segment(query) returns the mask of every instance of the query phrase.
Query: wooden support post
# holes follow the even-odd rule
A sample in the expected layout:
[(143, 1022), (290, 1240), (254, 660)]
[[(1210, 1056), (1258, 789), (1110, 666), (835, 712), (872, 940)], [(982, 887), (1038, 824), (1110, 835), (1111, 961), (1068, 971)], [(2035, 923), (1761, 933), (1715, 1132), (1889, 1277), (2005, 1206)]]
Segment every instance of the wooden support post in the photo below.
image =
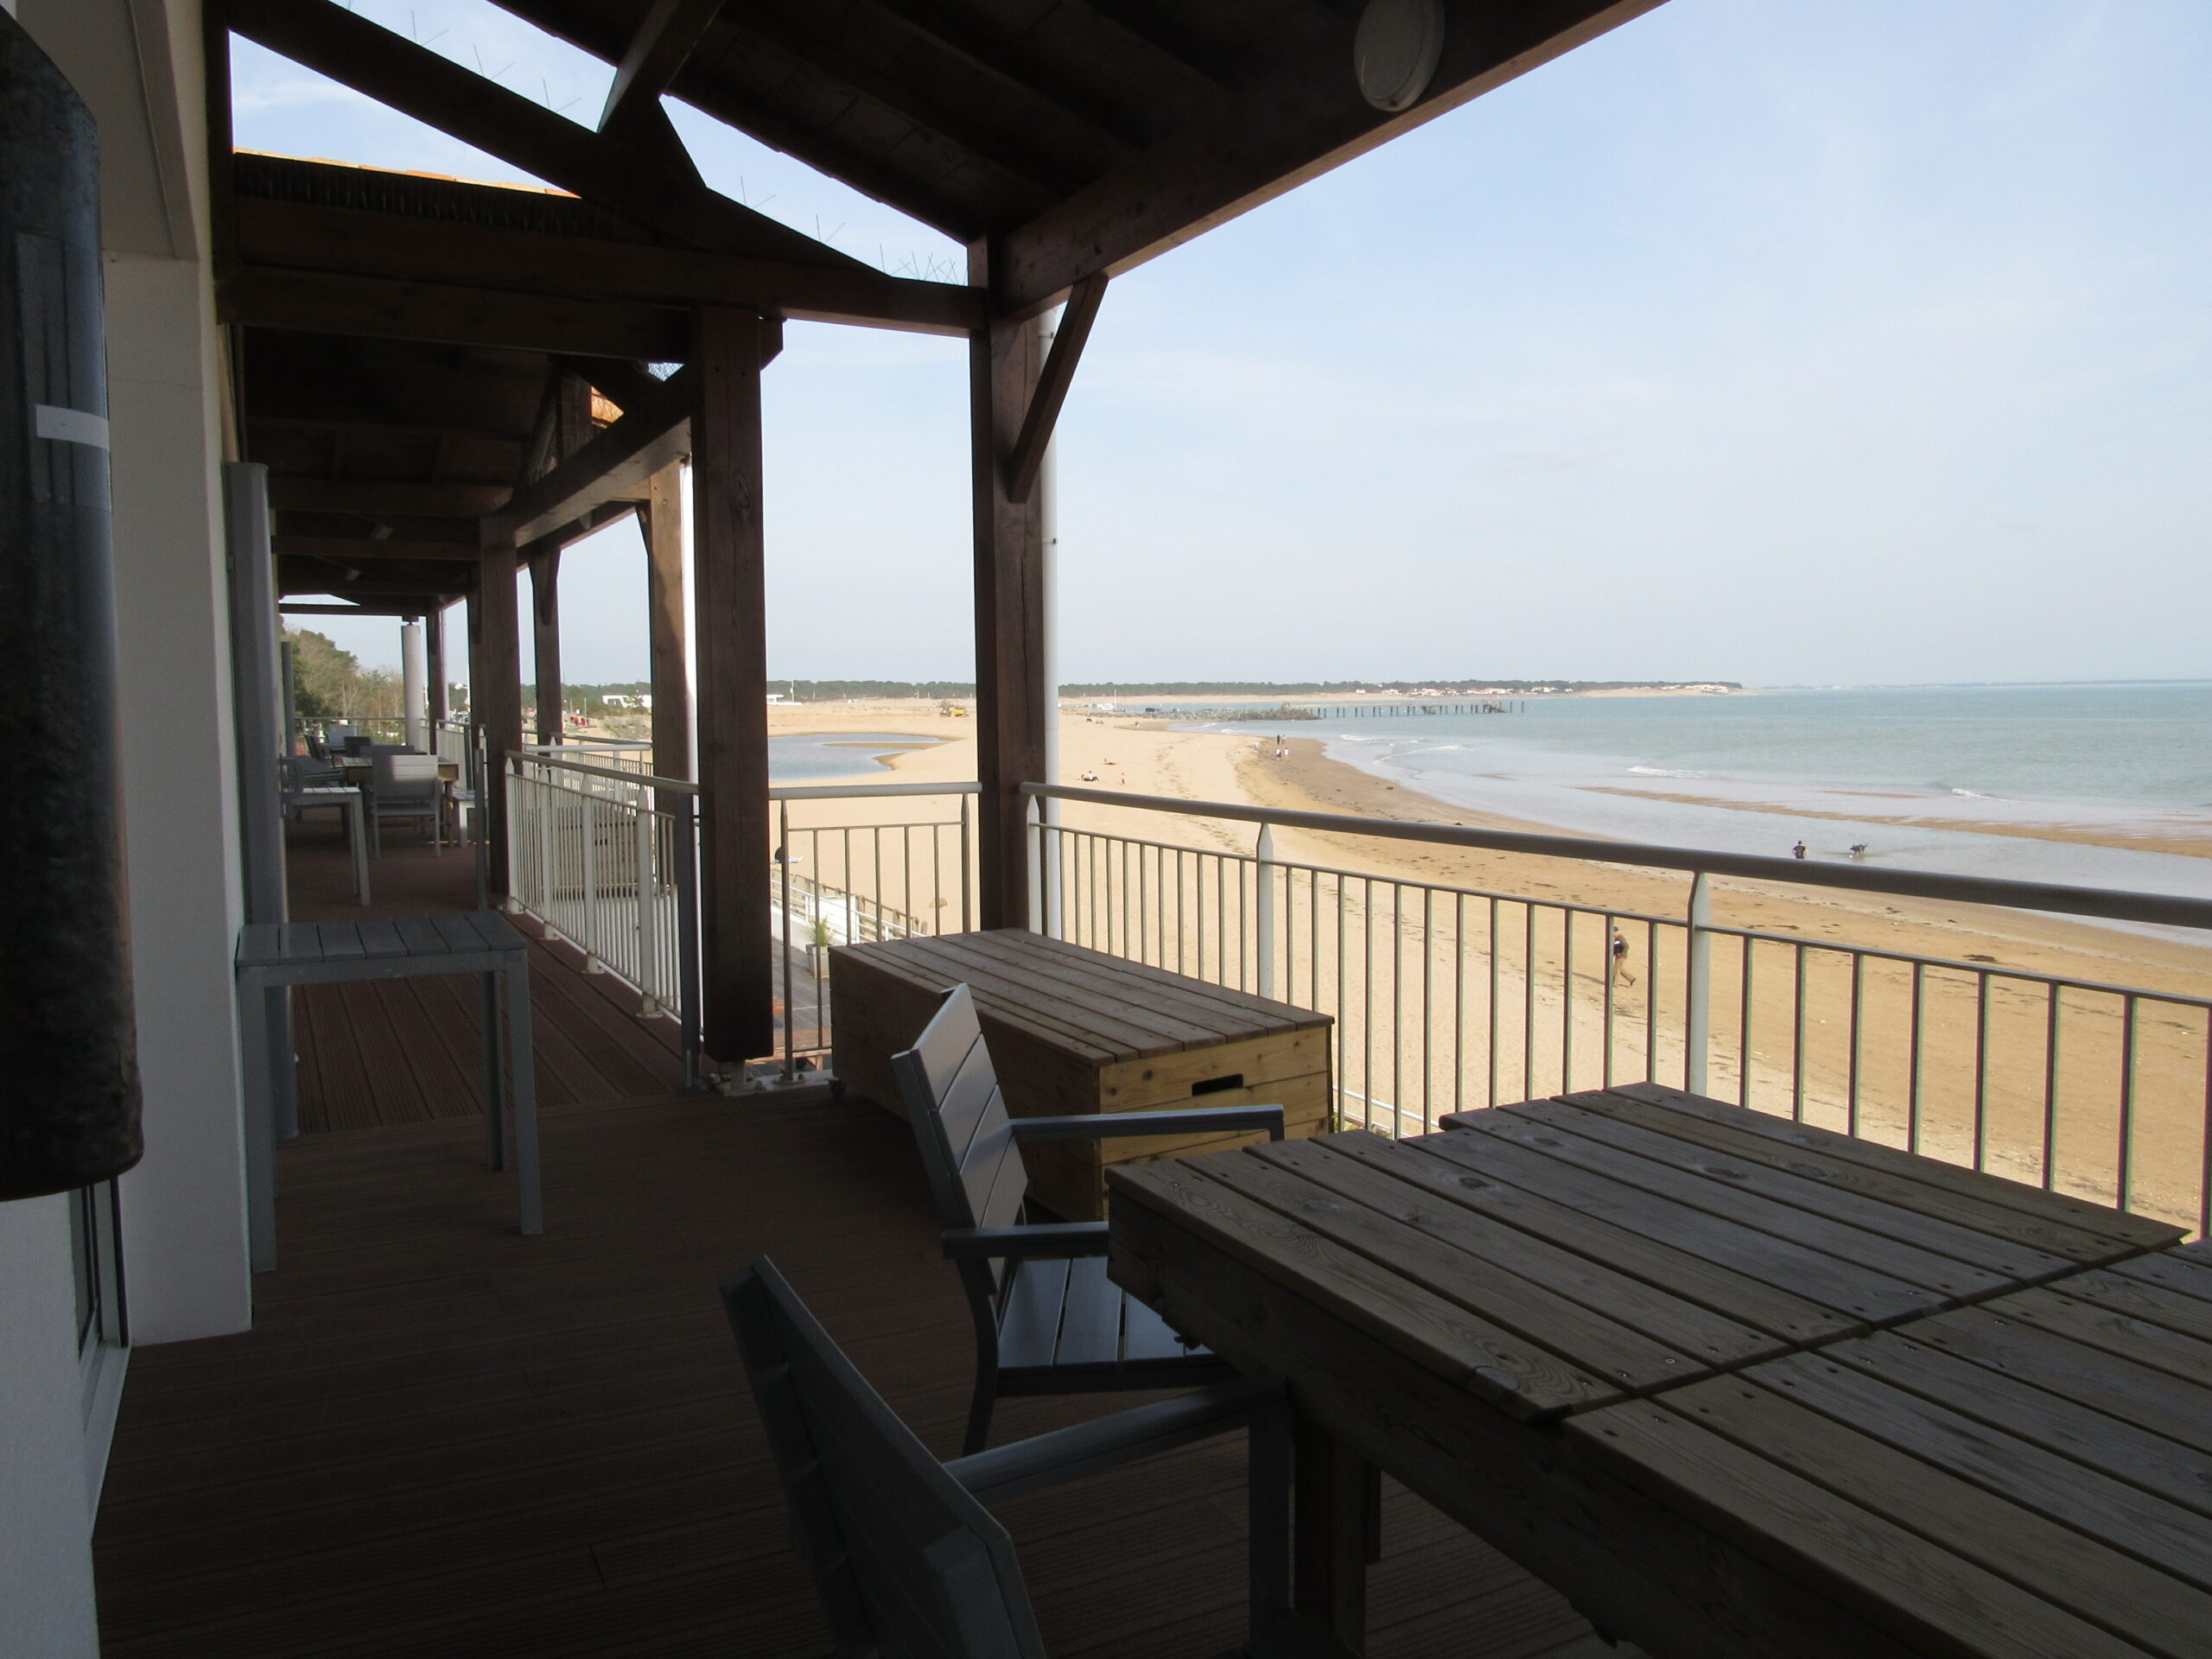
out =
[(686, 658), (688, 625), (683, 551), (684, 512), (683, 467), (674, 463), (652, 475), (644, 525), (646, 544), (654, 772), (659, 776), (688, 779), (691, 775), (690, 689)]
[[(1043, 517), (1037, 498), (1018, 502), (1009, 495), (1006, 459), (1014, 448), (1038, 383), (1042, 359), (1035, 324), (1025, 321), (995, 321), (971, 337), (970, 365), (976, 651), (977, 686), (979, 918), (984, 929), (1028, 925), (1028, 860), (1024, 844), (1025, 804), (1018, 788), (1025, 781), (1045, 781), (1046, 721), (1052, 716), (1046, 686)], [(970, 284), (988, 285), (988, 245), (977, 243), (970, 251)]]
[(692, 428), (698, 781), (701, 787), (701, 889), (705, 1048), (732, 1066), (772, 1052), (775, 1026), (771, 914), (761, 457), (760, 368), (779, 342), (779, 327), (751, 312), (709, 306), (696, 312), (691, 371), (697, 378)]
[(483, 550), (478, 591), (471, 601), (475, 639), (471, 675), (474, 717), (484, 734), (488, 772), (483, 783), (490, 892), (501, 898), (508, 893), (508, 855), (505, 778), (510, 753), (522, 747), (522, 732), (516, 553), (508, 527), (497, 518), (484, 520)]
[(529, 554), (528, 563), (531, 579), (537, 741), (541, 744), (563, 742), (564, 690), (561, 670), (558, 583), (562, 547), (556, 542), (540, 544)]
[(1380, 1522), (1370, 1491), (1376, 1483), (1369, 1468), (1352, 1447), (1302, 1416), (1295, 1425), (1295, 1497), (1293, 1549), (1293, 1592), (1295, 1608), (1357, 1652), (1364, 1650), (1366, 1578), (1370, 1529)]
[(448, 675), (445, 652), (445, 629), (448, 609), (442, 602), (432, 609), (426, 618), (428, 690), (428, 716), (433, 730), (433, 748), (437, 728), (449, 719)]

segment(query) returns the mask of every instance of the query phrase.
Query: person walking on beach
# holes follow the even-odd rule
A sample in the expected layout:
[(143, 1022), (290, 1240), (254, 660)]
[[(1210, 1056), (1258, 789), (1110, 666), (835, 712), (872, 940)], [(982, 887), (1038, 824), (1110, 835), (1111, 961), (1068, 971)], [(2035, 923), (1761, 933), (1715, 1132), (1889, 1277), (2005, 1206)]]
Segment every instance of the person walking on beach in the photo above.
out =
[(1796, 859), (1802, 861), (1807, 857), (1808, 850), (1805, 843), (1801, 840), (1795, 844), (1793, 850), (1793, 856)]
[(1615, 925), (1611, 929), (1609, 946), (1610, 963), (1613, 976), (1623, 983), (1632, 986), (1637, 982), (1634, 977), (1627, 969), (1627, 960), (1630, 948), (1629, 942), (1618, 926)]

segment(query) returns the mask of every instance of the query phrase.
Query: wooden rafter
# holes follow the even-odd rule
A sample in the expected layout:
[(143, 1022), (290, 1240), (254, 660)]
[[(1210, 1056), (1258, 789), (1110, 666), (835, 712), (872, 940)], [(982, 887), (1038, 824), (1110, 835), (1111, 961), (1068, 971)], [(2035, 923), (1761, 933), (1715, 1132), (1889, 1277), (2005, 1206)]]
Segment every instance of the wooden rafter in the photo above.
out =
[[(658, 340), (666, 307), (723, 302), (800, 320), (837, 321), (962, 336), (982, 321), (982, 296), (963, 287), (890, 276), (863, 266), (838, 269), (577, 237), (492, 228), (357, 209), (242, 199), (236, 206), (239, 251), (254, 276), (311, 272), (391, 286), (421, 284), (428, 295), (467, 295), (477, 307), (539, 301), (565, 308), (530, 323), (550, 333), (556, 322), (581, 332), (594, 328), (589, 309), (607, 306), (620, 321), (595, 327), (603, 340), (622, 328)], [(681, 361), (683, 346), (664, 342), (652, 352), (589, 351), (588, 354)]]
[[(610, 299), (594, 300), (249, 264), (233, 272), (218, 289), (218, 315), (222, 321), (269, 327), (363, 338), (423, 341), (662, 360), (681, 353), (686, 337), (684, 312), (672, 307)], [(239, 202), (244, 217), (264, 204)]]
[(1343, 38), (1334, 35), (1294, 58), (1155, 145), (1141, 157), (992, 243), (993, 300), (1008, 315), (1033, 315), (1058, 301), (1080, 278), (1100, 270), (1117, 275), (1543, 64), (1661, 4), (1662, 0), (1535, 0), (1510, 10), (1484, 0), (1446, 0), (1449, 18), (1442, 60), (1422, 102), (1395, 116), (1370, 106), (1356, 88)]
[(1101, 304), (1108, 278), (1101, 272), (1076, 283), (1029, 400), (1020, 431), (1007, 461), (1006, 490), (1009, 499), (1018, 504), (1028, 502), (1076, 369)]
[(1085, 0), (1086, 8), (1115, 25), (1118, 29), (1219, 88), (1230, 91), (1240, 90), (1249, 79), (1243, 67), (1215, 46), (1195, 35), (1172, 9), (1145, 0)]
[(272, 510), (349, 513), (371, 518), (435, 517), (480, 518), (498, 511), (505, 505), (512, 492), (504, 485), (442, 483), (362, 479), (335, 480), (276, 475), (269, 482)]
[[(971, 207), (929, 187), (899, 169), (742, 97), (702, 70), (703, 64), (739, 48), (725, 36), (718, 19), (678, 72), (670, 91), (704, 112), (964, 242), (986, 229)], [(505, 9), (606, 62), (620, 63), (631, 41), (588, 0), (501, 0)], [(633, 213), (617, 198), (605, 204)]]
[(583, 127), (327, 0), (231, 0), (230, 22), (238, 34), (594, 202), (706, 249), (842, 269), (868, 270), (857, 261), (676, 174), (656, 151)]
[(272, 537), (272, 550), (276, 555), (321, 558), (345, 563), (450, 561), (474, 563), (481, 554), (477, 543), (429, 541), (396, 537), (386, 538), (277, 535)]
[(555, 365), (582, 378), (593, 389), (626, 411), (652, 397), (664, 383), (642, 364), (605, 358), (576, 358), (555, 357)]
[(655, 0), (620, 62), (598, 124), (601, 131), (621, 131), (645, 109), (658, 110), (660, 99), (721, 8), (724, 0)]
[(919, 38), (1023, 97), (1046, 105), (1061, 119), (1078, 124), (1094, 137), (1132, 155), (1157, 136), (1128, 112), (1071, 77), (1021, 52), (1018, 47), (1001, 40), (950, 8), (930, 0), (898, 0), (880, 7)]
[(276, 609), (282, 616), (367, 616), (410, 618), (434, 614), (453, 601), (451, 595), (423, 594), (410, 598), (378, 599), (359, 604), (322, 604), (280, 601)]
[(512, 545), (535, 543), (576, 517), (616, 499), (630, 504), (645, 499), (652, 475), (684, 454), (690, 441), (689, 424), (695, 394), (690, 370), (662, 385), (658, 393), (594, 435), (547, 474), (518, 492), (496, 520), (486, 520), (486, 539), (504, 537)]
[(762, 7), (739, 2), (725, 10), (717, 30), (756, 55), (785, 60), (887, 111), (1046, 200), (1057, 200), (1085, 180), (1059, 165), (1033, 140), (995, 130), (930, 98), (893, 74), (880, 71), (826, 35), (796, 28)]

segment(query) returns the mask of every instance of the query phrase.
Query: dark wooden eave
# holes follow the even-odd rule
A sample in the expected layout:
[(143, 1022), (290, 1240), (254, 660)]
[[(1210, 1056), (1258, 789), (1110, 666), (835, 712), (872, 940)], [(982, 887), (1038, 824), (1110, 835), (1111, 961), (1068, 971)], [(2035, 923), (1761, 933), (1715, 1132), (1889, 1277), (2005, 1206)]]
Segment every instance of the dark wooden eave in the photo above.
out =
[[(984, 245), (990, 306), (999, 315), (1029, 316), (1058, 302), (1085, 276), (1120, 273), (1656, 7), (1662, 0), (1448, 0), (1445, 56), (1421, 103), (1394, 116), (1368, 105), (1353, 79), (1351, 0), (501, 0), (505, 9), (674, 97), (965, 243)], [(237, 31), (696, 251), (859, 273), (867, 266), (705, 188), (643, 95), (611, 100), (614, 119), (594, 133), (327, 0), (228, 0)]]

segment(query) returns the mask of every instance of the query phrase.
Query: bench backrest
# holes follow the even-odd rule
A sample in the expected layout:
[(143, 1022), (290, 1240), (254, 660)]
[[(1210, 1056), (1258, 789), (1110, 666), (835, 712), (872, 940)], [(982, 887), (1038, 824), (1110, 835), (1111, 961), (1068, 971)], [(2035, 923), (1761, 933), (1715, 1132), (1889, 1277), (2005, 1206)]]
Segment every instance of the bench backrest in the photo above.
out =
[(892, 1064), (943, 1221), (951, 1229), (1016, 1225), (1029, 1183), (968, 985), (955, 985), (911, 1049), (893, 1056)]
[(815, 1577), (839, 1656), (924, 1659), (1044, 1659), (1043, 1647), (1011, 1540), (982, 1504), (949, 1474), (851, 1364), (766, 1257), (721, 1281), (721, 1293), (790, 1503), (795, 1541)]
[(411, 752), (403, 753), (380, 753), (374, 756), (372, 772), (377, 783), (380, 785), (397, 784), (435, 785), (438, 778), (438, 761), (435, 757)]

